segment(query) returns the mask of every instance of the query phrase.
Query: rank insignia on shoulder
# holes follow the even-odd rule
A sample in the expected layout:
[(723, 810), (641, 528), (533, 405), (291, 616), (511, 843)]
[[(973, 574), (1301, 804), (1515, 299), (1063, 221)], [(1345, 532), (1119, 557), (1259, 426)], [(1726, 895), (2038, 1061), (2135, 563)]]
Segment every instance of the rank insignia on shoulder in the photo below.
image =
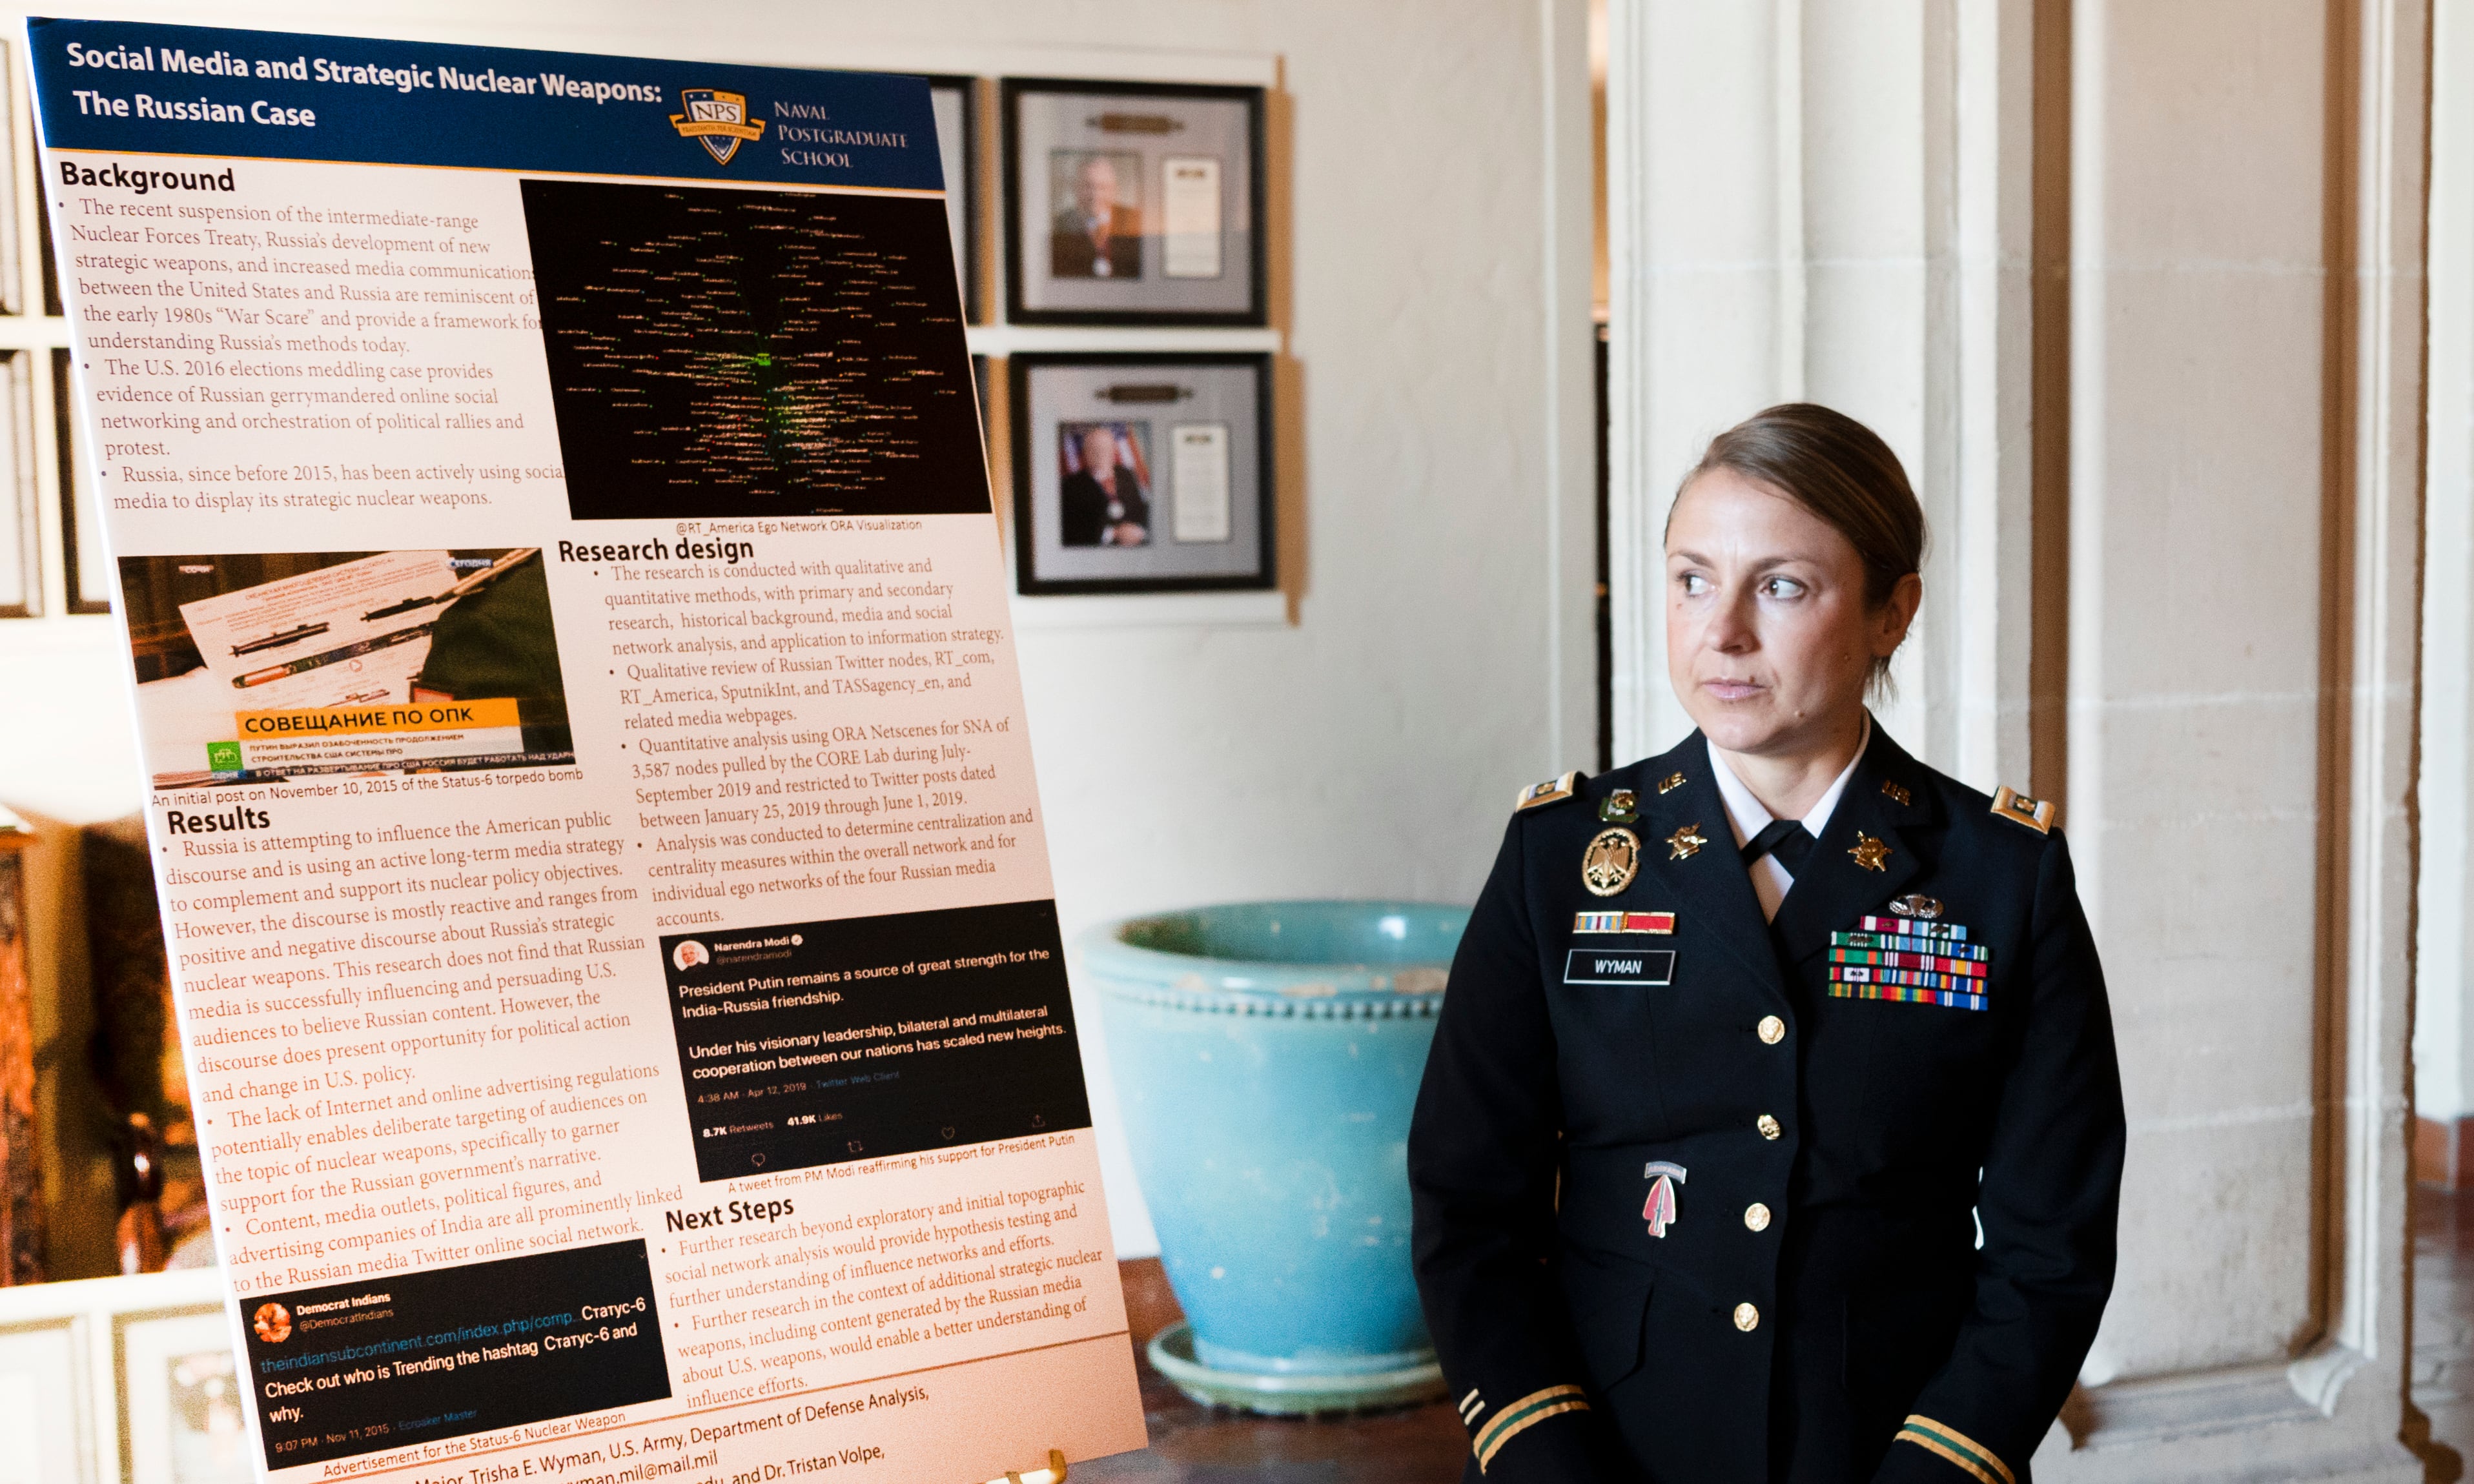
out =
[(1584, 885), (1594, 896), (1607, 897), (1617, 895), (1632, 883), (1638, 867), (1641, 842), (1631, 830), (1617, 827), (1602, 831), (1592, 839), (1586, 850), (1582, 866)]
[(1991, 813), (2042, 834), (2049, 833), (2054, 822), (2056, 810), (2051, 800), (2042, 800), (2020, 793), (2005, 785), (1998, 790), (1991, 806)]
[(1687, 779), (1682, 772), (1673, 772), (1658, 784), (1658, 792), (1661, 796), (1685, 785)]
[(1558, 778), (1534, 785), (1520, 791), (1516, 800), (1516, 813), (1571, 797), (1577, 790), (1582, 775), (1576, 770), (1564, 773)]
[(1881, 787), (1881, 793), (1895, 803), (1903, 807), (1910, 805), (1912, 801), (1912, 794), (1908, 788), (1893, 780), (1884, 780)]
[(1632, 789), (1614, 790), (1600, 802), (1599, 816), (1602, 822), (1617, 824), (1630, 824), (1638, 821), (1637, 795)]

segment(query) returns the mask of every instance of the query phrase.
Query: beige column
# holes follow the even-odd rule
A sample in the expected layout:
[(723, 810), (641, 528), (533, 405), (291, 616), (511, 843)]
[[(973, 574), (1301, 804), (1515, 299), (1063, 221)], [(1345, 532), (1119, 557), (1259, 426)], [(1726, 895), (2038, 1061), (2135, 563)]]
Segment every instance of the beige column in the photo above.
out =
[(1882, 710), (1886, 726), (1922, 756), (1983, 787), (2027, 783), (2030, 104), (2030, 0), (1900, 0), (1857, 7), (1800, 0), (1710, 6), (1689, 0), (1616, 0), (1610, 11), (1609, 138), (1613, 586), (1644, 598), (1615, 605), (1615, 734), (1619, 760), (1661, 749), (1690, 726), (1667, 690), (1658, 604), (1658, 539), (1676, 482), (1712, 433), (1775, 401), (1814, 399), (1865, 420), (1901, 454), (1936, 532), (1927, 570), (1932, 596), (1894, 672), (1899, 693)]
[[(1928, 613), (1889, 723), (1933, 762), (1976, 784), (2066, 778), (2063, 813), (2112, 986), (2132, 1128), (2120, 1287), (2074, 1402), (2035, 1461), (2042, 1480), (2420, 1478), (2402, 1443), (2413, 694), (2418, 572), (2426, 10), (2407, 0), (1920, 0), (1863, 7), (1613, 0), (1609, 86), (1618, 752), (1638, 756), (1682, 729), (1664, 691), (1656, 534), (1676, 476), (1710, 431), (1779, 396), (1830, 400), (1877, 424), (1909, 466), (1938, 531)], [(2068, 213), (2068, 310), (2036, 345), (2027, 274), (2042, 167), (2048, 224)], [(2067, 661), (2067, 723), (2029, 758), (2028, 656)], [(2068, 460), (2034, 460), (2037, 414), (2068, 421)], [(2032, 564), (2037, 528), (2065, 532), (2067, 563)]]

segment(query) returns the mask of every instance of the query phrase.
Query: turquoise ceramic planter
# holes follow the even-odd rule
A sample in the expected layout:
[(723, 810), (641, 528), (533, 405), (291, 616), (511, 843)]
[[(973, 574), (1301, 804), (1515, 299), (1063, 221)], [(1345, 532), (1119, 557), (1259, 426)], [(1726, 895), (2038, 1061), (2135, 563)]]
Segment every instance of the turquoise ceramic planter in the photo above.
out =
[(1441, 1387), (1413, 1282), (1405, 1156), (1411, 1111), (1467, 910), (1421, 904), (1316, 901), (1235, 905), (1106, 923), (1084, 934), (1077, 945), (1086, 983), (1100, 990), (1108, 1046), (1140, 1182), (1163, 1248), (1163, 1264), (1189, 1322), (1153, 1344), (1153, 1359), (1170, 1377), (1200, 1399), (1273, 1412), (1310, 1412), (1421, 1399)]

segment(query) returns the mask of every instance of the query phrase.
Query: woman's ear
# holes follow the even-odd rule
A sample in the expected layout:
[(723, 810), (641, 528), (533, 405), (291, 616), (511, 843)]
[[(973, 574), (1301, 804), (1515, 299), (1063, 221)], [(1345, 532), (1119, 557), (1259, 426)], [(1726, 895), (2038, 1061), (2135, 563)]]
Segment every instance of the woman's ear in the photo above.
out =
[(1890, 595), (1873, 617), (1875, 630), (1873, 651), (1876, 659), (1887, 659), (1903, 643), (1920, 606), (1923, 593), (1920, 573), (1909, 572), (1897, 580)]

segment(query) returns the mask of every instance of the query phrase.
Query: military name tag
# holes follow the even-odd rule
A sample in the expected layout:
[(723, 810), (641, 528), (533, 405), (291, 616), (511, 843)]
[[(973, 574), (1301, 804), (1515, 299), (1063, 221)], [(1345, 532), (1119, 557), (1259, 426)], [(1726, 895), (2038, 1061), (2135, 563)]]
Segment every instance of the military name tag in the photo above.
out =
[(1578, 985), (1637, 986), (1664, 986), (1671, 984), (1676, 954), (1675, 950), (1646, 950), (1636, 952), (1584, 949), (1568, 949), (1564, 984)]

